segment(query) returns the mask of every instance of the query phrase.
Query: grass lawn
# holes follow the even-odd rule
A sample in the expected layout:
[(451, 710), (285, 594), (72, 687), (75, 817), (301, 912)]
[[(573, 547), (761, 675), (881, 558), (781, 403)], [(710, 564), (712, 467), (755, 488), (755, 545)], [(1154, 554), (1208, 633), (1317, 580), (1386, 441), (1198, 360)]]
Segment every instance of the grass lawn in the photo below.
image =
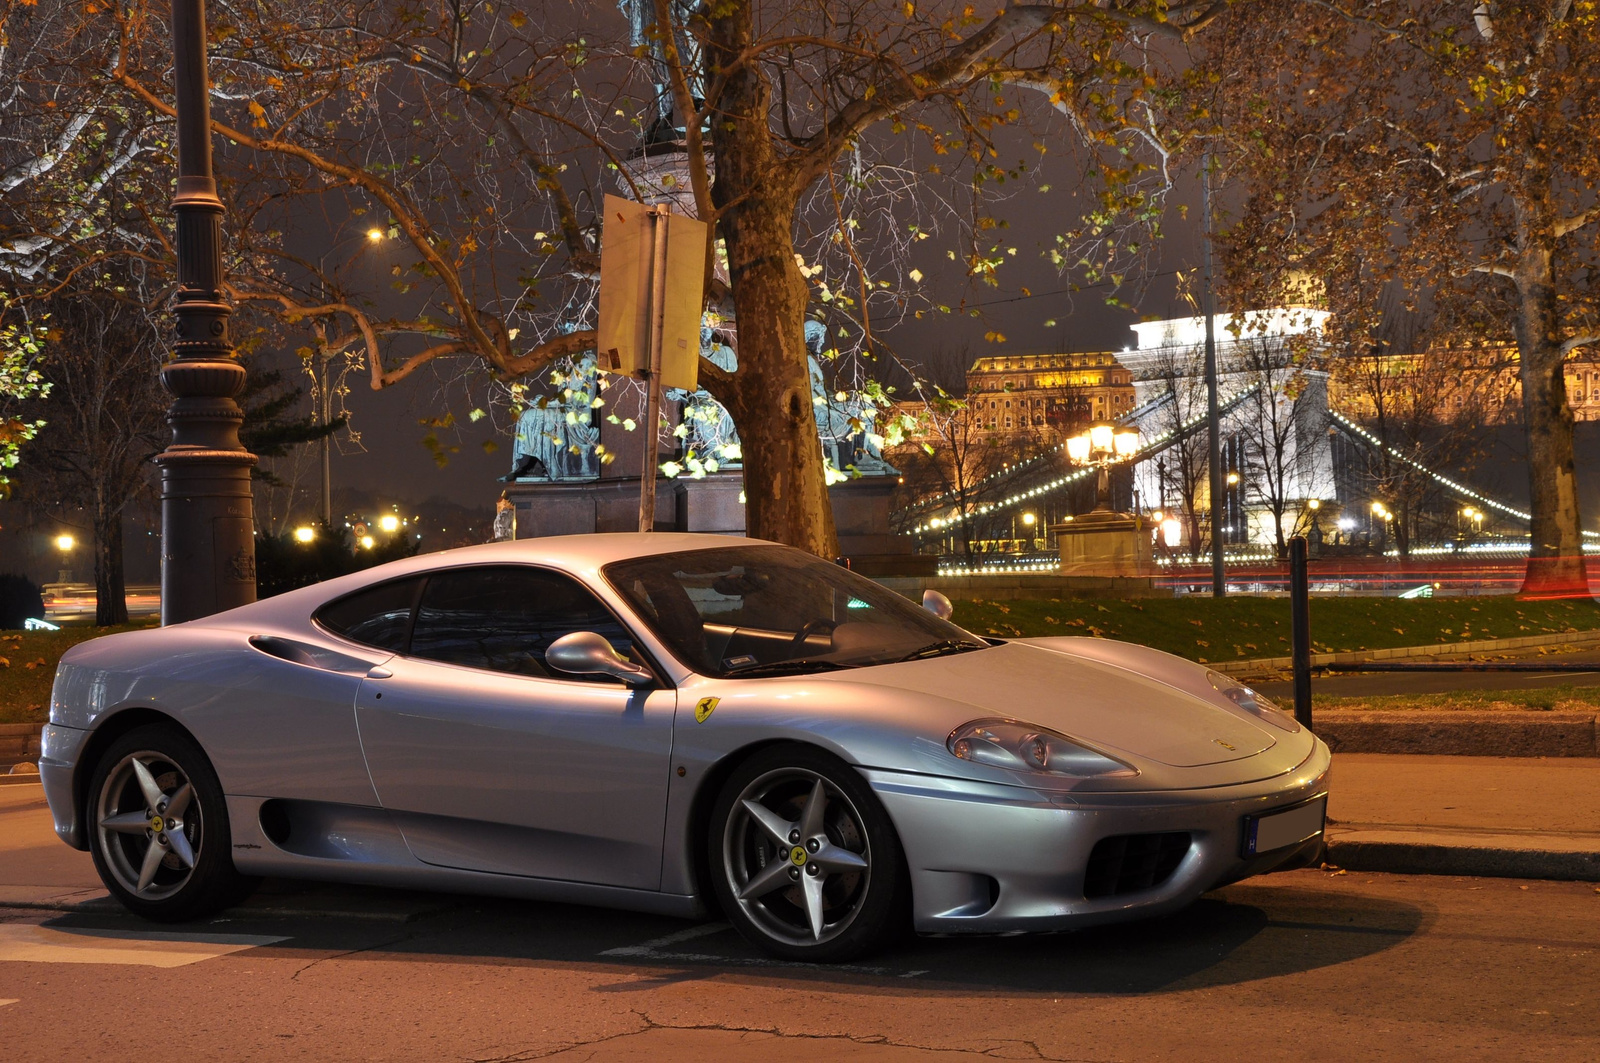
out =
[(57, 664), (61, 656), (73, 645), (101, 635), (155, 625), (151, 622), (109, 628), (70, 627), (55, 631), (0, 631), (0, 723), (43, 723), (47, 718), (50, 693)]
[(1600, 708), (1600, 687), (1552, 686), (1539, 688), (1514, 690), (1471, 690), (1440, 693), (1369, 697), (1316, 697), (1313, 710), (1441, 710), (1490, 711), (1594, 711)]
[[(1290, 606), (1287, 598), (1232, 597), (1219, 600), (1198, 596), (1169, 599), (1119, 600), (1056, 599), (1003, 601), (963, 600), (955, 602), (954, 621), (977, 634), (1017, 637), (1084, 634), (1140, 643), (1203, 662), (1282, 656), (1290, 653)], [(1373, 597), (1314, 598), (1309, 608), (1314, 652), (1334, 652), (1504, 638), (1600, 628), (1600, 604), (1590, 600), (1530, 602), (1507, 597), (1406, 599)]]

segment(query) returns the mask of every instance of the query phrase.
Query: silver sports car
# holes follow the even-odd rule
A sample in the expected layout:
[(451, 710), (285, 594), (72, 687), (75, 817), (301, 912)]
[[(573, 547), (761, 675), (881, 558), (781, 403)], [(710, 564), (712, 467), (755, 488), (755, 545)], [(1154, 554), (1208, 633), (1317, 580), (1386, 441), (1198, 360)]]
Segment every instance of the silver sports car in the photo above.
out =
[(836, 962), (873, 947), (898, 930), (992, 933), (1067, 928), (1173, 911), (1224, 882), (1314, 861), (1321, 848), (1330, 758), (1328, 747), (1248, 688), (1190, 661), (1131, 644), (1088, 638), (984, 639), (955, 626), (936, 593), (922, 607), (845, 569), (781, 545), (719, 536), (656, 533), (576, 536), (494, 544), (411, 558), (175, 627), (100, 637), (67, 653), (56, 676), (40, 768), (59, 836), (91, 855), (109, 891), (134, 912), (159, 921), (195, 918), (241, 899), (259, 875), (302, 877), (608, 905), (687, 917), (718, 909), (754, 944), (782, 957)]

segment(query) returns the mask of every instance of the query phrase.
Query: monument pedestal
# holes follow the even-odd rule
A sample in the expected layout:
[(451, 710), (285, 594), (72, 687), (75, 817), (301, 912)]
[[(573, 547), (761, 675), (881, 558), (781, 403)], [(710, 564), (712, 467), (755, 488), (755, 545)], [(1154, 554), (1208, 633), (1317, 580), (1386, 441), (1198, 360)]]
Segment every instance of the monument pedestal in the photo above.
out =
[(890, 474), (858, 477), (832, 484), (829, 491), (841, 556), (852, 570), (869, 577), (890, 576), (934, 576), (937, 572), (937, 556), (914, 553), (914, 542), (910, 536), (893, 534), (890, 529), (891, 497), (898, 484), (898, 475)]
[(1070, 518), (1049, 528), (1057, 535), (1061, 561), (1060, 570), (1061, 575), (1108, 576), (1145, 576), (1154, 572), (1154, 553), (1151, 523), (1135, 515), (1097, 509), (1089, 514)]
[[(515, 537), (520, 539), (556, 535), (638, 530), (639, 477), (635, 476), (582, 481), (518, 481), (507, 484), (506, 495), (516, 508)], [(937, 557), (915, 554), (911, 537), (892, 534), (889, 524), (891, 497), (899, 478), (887, 475), (861, 477), (834, 484), (829, 490), (842, 556), (853, 570), (867, 576), (933, 576), (937, 570)], [(741, 535), (746, 533), (742, 471), (712, 473), (702, 478), (658, 479), (655, 530)]]
[[(516, 481), (505, 487), (516, 513), (515, 536), (520, 539), (557, 535), (638, 531), (639, 476), (580, 481)], [(738, 471), (711, 474), (702, 479), (657, 479), (655, 530), (704, 532), (736, 535), (743, 534), (742, 475)]]

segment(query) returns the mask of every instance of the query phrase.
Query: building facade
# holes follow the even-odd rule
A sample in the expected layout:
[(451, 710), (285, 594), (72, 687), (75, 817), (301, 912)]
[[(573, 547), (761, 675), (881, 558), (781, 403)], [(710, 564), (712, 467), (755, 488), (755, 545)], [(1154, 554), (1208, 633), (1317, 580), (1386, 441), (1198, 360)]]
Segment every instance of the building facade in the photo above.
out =
[(994, 355), (979, 358), (967, 372), (967, 402), (978, 414), (984, 432), (1002, 435), (1030, 431), (1061, 436), (1082, 424), (1095, 420), (1114, 420), (1130, 412), (1136, 400), (1132, 374), (1111, 352), (1080, 352)]

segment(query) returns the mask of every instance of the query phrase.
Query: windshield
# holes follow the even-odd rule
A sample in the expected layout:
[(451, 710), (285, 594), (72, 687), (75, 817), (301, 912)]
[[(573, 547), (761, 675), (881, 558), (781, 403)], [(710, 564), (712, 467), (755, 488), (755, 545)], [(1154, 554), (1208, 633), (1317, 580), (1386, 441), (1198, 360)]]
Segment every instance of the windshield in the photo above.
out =
[(986, 648), (987, 643), (887, 589), (834, 564), (789, 547), (746, 545), (652, 556), (610, 564), (601, 571), (653, 631), (686, 663), (701, 674), (720, 677), (792, 674), (899, 661)]

